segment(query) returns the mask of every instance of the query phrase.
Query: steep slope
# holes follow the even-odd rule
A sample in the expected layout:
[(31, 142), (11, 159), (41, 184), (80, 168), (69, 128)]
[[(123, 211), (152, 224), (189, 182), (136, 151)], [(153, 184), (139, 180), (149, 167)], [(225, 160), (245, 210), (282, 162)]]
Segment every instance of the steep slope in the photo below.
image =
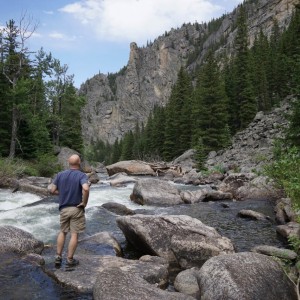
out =
[(273, 152), (276, 139), (284, 138), (285, 134), (285, 130), (289, 124), (287, 116), (291, 114), (291, 103), (294, 100), (288, 96), (281, 104), (268, 113), (258, 112), (253, 120), (245, 130), (239, 132), (232, 138), (231, 145), (229, 148), (216, 152), (214, 151), (210, 152), (205, 166), (209, 169), (213, 169), (216, 165), (222, 167), (228, 170), (231, 169), (235, 169), (242, 172), (262, 171), (264, 166), (274, 161), (274, 154)]
[[(165, 105), (169, 98), (172, 87), (176, 81), (179, 69), (183, 67), (192, 72), (201, 62), (205, 54), (210, 47), (214, 47), (218, 53), (225, 52), (227, 56), (232, 54), (234, 37), (236, 32), (235, 23), (237, 16), (238, 8), (231, 13), (211, 22), (210, 27), (205, 24), (186, 24), (178, 29), (174, 29), (157, 38), (152, 44), (145, 47), (138, 47), (136, 43), (131, 43), (128, 65), (118, 73), (110, 77), (103, 74), (96, 75), (81, 85), (80, 94), (86, 96), (87, 102), (82, 112), (82, 131), (85, 143), (88, 144), (99, 139), (113, 143), (117, 138), (121, 138), (126, 131), (133, 130), (137, 122), (146, 122), (150, 112), (155, 105)], [(261, 28), (266, 34), (270, 35), (275, 19), (281, 28), (285, 28), (289, 23), (294, 6), (297, 0), (252, 0), (247, 3), (248, 25), (250, 36), (250, 45)]]

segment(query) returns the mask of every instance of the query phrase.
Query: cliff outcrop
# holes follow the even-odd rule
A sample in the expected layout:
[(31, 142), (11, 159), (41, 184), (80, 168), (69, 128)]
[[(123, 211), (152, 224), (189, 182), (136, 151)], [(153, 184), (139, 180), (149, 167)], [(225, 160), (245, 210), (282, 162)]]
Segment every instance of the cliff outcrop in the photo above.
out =
[[(107, 75), (101, 74), (96, 75), (82, 84), (79, 93), (86, 97), (87, 102), (82, 111), (82, 132), (85, 143), (89, 144), (100, 139), (112, 143), (130, 130), (133, 130), (137, 122), (146, 124), (149, 114), (155, 105), (164, 106), (168, 101), (172, 87), (176, 83), (178, 71), (183, 67), (192, 73), (202, 61), (205, 54), (210, 47), (215, 46), (217, 52), (224, 52), (230, 56), (233, 51), (233, 43), (236, 31), (236, 22), (239, 6), (234, 11), (221, 17), (214, 21), (214, 31), (206, 24), (185, 24), (180, 28), (170, 30), (145, 47), (140, 47), (134, 42), (130, 44), (130, 53), (128, 63), (119, 73)], [(289, 23), (296, 0), (259, 0), (255, 1), (248, 1), (247, 8), (250, 45), (261, 28), (267, 35), (271, 34), (275, 19), (280, 28), (285, 28)]]

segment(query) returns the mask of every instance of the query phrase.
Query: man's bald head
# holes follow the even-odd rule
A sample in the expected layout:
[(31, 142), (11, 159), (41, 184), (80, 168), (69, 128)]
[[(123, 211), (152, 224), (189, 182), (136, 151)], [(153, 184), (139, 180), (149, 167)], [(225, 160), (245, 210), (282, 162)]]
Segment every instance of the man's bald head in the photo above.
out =
[(68, 160), (70, 168), (79, 168), (80, 166), (81, 161), (79, 155), (75, 154), (74, 154), (70, 156)]

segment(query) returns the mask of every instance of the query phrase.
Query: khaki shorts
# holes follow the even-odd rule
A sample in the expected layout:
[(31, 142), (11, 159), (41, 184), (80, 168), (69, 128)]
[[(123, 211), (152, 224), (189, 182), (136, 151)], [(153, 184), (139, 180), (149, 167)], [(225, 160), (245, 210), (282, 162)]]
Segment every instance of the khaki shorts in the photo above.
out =
[(66, 232), (77, 233), (83, 232), (85, 229), (85, 214), (84, 209), (75, 207), (64, 207), (60, 212), (60, 228), (62, 232)]

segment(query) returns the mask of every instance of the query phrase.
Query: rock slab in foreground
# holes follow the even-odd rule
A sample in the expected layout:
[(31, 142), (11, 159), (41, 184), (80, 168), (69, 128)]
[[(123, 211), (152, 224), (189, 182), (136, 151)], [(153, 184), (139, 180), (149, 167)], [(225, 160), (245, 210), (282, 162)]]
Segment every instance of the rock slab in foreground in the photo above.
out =
[[(135, 274), (150, 283), (162, 287), (166, 286), (168, 282), (168, 265), (165, 259), (159, 258), (150, 260), (140, 258), (140, 260), (134, 260), (124, 259), (119, 257), (109, 256), (92, 255), (86, 254), (82, 255), (78, 254), (76, 257), (80, 262), (78, 266), (70, 270), (66, 269), (64, 261), (60, 269), (55, 269), (52, 262), (45, 265), (46, 272), (58, 282), (63, 285), (70, 287), (81, 292), (91, 293), (97, 277), (98, 272), (106, 272), (114, 268), (121, 270), (129, 274)], [(117, 284), (116, 279), (114, 279), (112, 283)], [(104, 299), (114, 299), (112, 298), (101, 298)]]
[(160, 299), (169, 300), (192, 300), (196, 298), (180, 293), (166, 291), (159, 289), (156, 285), (148, 283), (145, 279), (131, 272), (127, 272), (119, 268), (112, 268), (110, 269), (106, 269), (100, 272), (95, 283), (93, 290), (93, 296), (95, 300), (121, 300), (125, 299), (136, 300), (162, 300)]
[(281, 266), (272, 258), (261, 254), (248, 252), (242, 252), (233, 254), (217, 256), (210, 259), (203, 265), (198, 274), (198, 281), (201, 295), (201, 299), (210, 300), (224, 300), (222, 299), (239, 300), (261, 299), (268, 300), (298, 300), (295, 286), (292, 282), (286, 275)]

